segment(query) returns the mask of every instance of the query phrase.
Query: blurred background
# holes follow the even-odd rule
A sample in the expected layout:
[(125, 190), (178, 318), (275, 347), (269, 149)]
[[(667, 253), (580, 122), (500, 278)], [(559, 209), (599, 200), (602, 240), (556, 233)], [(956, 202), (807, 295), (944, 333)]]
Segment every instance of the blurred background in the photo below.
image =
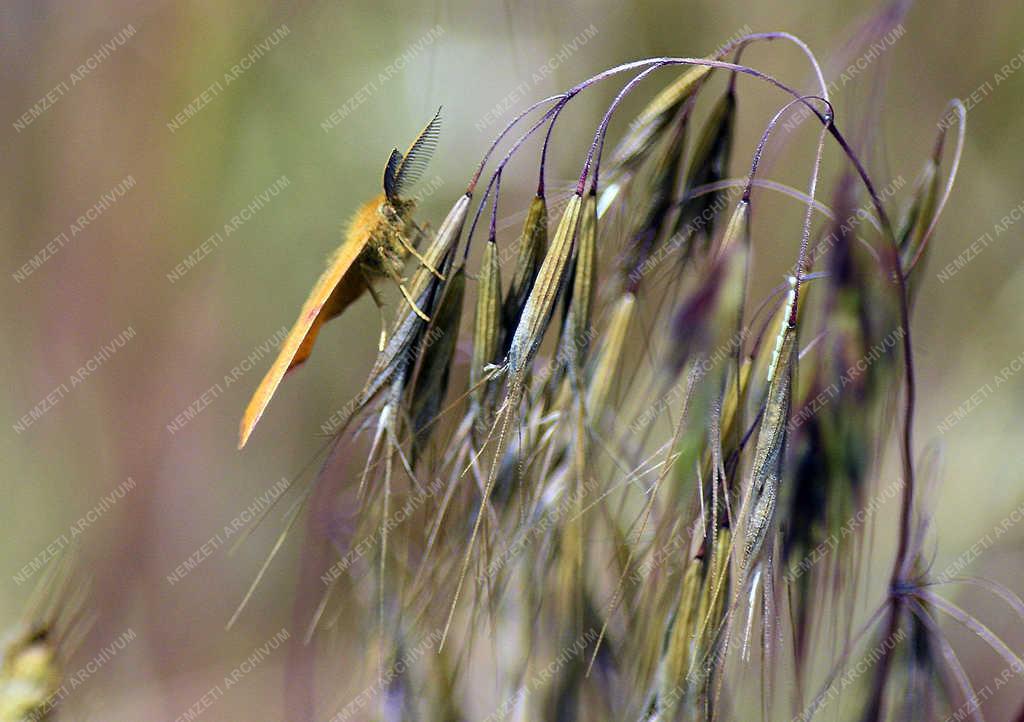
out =
[[(240, 414), (351, 212), (376, 192), (390, 148), (404, 147), (440, 104), (444, 106), (442, 144), (422, 183), (421, 217), (436, 225), (468, 180), (488, 143), (515, 111), (618, 62), (658, 55), (704, 55), (745, 32), (785, 30), (800, 36), (827, 64), (839, 122), (859, 116), (881, 76), (884, 102), (868, 163), (881, 184), (903, 177), (909, 192), (951, 96), (968, 102), (968, 132), (959, 179), (936, 238), (914, 316), (919, 385), (918, 446), (935, 439), (944, 451), (944, 472), (934, 494), (937, 570), (970, 556), (963, 573), (992, 578), (1024, 594), (1021, 554), (1024, 527), (1002, 522), (1024, 503), (1020, 436), (1024, 426), (1022, 230), (1024, 204), (1024, 5), (933, 0), (912, 6), (869, 63), (841, 55), (855, 32), (880, 5), (872, 1), (751, 3), (738, 0), (507, 2), (348, 0), (344, 2), (49, 2), (13, 0), (0, 7), (2, 278), (0, 282), (2, 466), (0, 620), (16, 623), (53, 552), (76, 543), (95, 619), (71, 669), (91, 669), (58, 708), (60, 719), (177, 719), (198, 705), (205, 720), (299, 719), (298, 700), (314, 697), (317, 718), (326, 719), (359, 688), (365, 651), (338, 638), (303, 647), (305, 609), (296, 590), (314, 588), (331, 558), (302, 552), (304, 531), (291, 535), (233, 629), (224, 628), (281, 531), (284, 503), (232, 552), (241, 532), (324, 443), (322, 426), (360, 387), (375, 353), (378, 317), (368, 298), (326, 329), (311, 361), (284, 384), (244, 452), (235, 451)], [(575, 102), (556, 134), (550, 177), (554, 187), (578, 174), (590, 136), (617, 85), (601, 85)], [(740, 82), (741, 122), (733, 156), (733, 175), (743, 174), (758, 136), (782, 98), (749, 78)], [(767, 196), (757, 222), (787, 229), (757, 249), (757, 262), (773, 280), (791, 263), (801, 207)], [(996, 597), (967, 588), (948, 592), (1018, 650), (1024, 648), (1021, 624)], [(743, 60), (802, 88), (811, 82), (806, 61), (791, 45), (773, 44), (752, 48)], [(770, 163), (770, 177), (804, 186), (817, 131), (807, 122)], [(949, 629), (975, 686), (990, 684), (1006, 664), (969, 633)], [(504, 214), (512, 228), (533, 184), (532, 161), (523, 160), (504, 179)], [(989, 719), (1009, 719), (1024, 691), (1015, 678), (993, 691), (983, 710)], [(892, 549), (881, 529), (870, 571), (888, 573)], [(466, 711), (483, 716), (498, 701), (484, 684)], [(661, 85), (654, 84), (626, 110), (634, 110)], [(826, 181), (841, 167), (830, 150)], [(95, 659), (129, 631), (130, 641)], [(880, 510), (880, 528), (896, 510)]]

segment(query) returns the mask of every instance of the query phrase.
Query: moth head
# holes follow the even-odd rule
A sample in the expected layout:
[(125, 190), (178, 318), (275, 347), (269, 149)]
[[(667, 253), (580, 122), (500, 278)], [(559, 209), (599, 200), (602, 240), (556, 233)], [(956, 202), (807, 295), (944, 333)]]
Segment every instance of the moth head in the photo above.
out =
[(390, 199), (385, 196), (378, 210), (382, 218), (388, 223), (395, 224), (404, 222), (408, 218), (416, 204), (414, 199), (408, 200), (396, 197), (394, 199)]
[(395, 206), (399, 199), (391, 200), (387, 198), (380, 205), (379, 211), (384, 219), (389, 222), (395, 222), (399, 220), (399, 209)]

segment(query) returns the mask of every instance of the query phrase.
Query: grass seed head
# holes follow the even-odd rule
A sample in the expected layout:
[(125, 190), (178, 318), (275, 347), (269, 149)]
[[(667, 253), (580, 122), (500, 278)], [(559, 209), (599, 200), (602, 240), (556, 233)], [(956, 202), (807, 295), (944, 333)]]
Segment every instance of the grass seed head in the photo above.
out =
[(536, 280), (524, 306), (521, 317), (513, 335), (508, 357), (509, 370), (514, 384), (521, 386), (552, 318), (555, 303), (567, 279), (569, 264), (582, 213), (583, 199), (579, 194), (574, 194), (568, 202), (553, 238), (538, 272)]
[(548, 246), (548, 212), (546, 200), (543, 195), (536, 195), (531, 201), (518, 242), (518, 256), (515, 271), (502, 310), (504, 335), (503, 352), (507, 353), (515, 329), (518, 325), (521, 315), (534, 284)]
[(673, 193), (682, 164), (692, 103), (686, 103), (678, 108), (671, 122), (658, 131), (652, 142), (651, 152), (642, 159), (635, 174), (628, 180), (628, 241), (620, 265), (623, 287), (627, 290), (636, 291), (646, 263), (658, 247), (659, 242), (666, 242), (673, 204)]
[[(723, 190), (705, 192), (709, 184), (726, 185), (738, 109), (733, 87), (711, 101), (710, 113), (687, 155), (689, 126), (711, 68), (688, 66), (640, 113), (602, 169), (601, 157), (611, 112), (639, 83), (630, 81), (598, 126), (584, 172), (549, 240), (547, 204), (542, 192), (528, 205), (508, 293), (502, 298), (501, 252), (495, 232), (501, 175), (514, 152), (586, 86), (628, 70), (650, 71), (681, 60), (655, 59), (613, 69), (555, 97), (546, 115), (516, 141), (501, 134), (480, 164), (472, 189), (499, 143), (512, 141), (477, 212), (493, 201), (492, 229), (479, 270), (467, 384), (449, 409), (471, 399), (455, 425), (443, 409), (449, 386), (464, 383), (456, 358), (469, 269), (452, 269), (471, 198), (457, 202), (401, 289), (430, 317), (428, 321), (404, 304), (359, 400), (368, 428), (374, 425), (365, 405), (379, 409), (358, 499), (377, 547), (347, 570), (352, 577), (378, 574), (380, 648), (396, 662), (406, 648), (402, 619), (433, 620), (443, 632), (432, 662), (387, 690), (385, 716), (461, 718), (455, 698), (477, 653), (454, 645), (473, 642), (481, 615), (502, 640), (512, 621), (518, 647), (498, 672), (513, 704), (488, 718), (504, 717), (514, 706), (521, 718), (723, 719), (722, 690), (741, 691), (726, 666), (731, 640), (740, 637), (746, 654), (756, 621), (767, 641), (791, 630), (798, 663), (812, 646), (803, 630), (817, 627), (819, 577), (810, 571), (778, 584), (777, 547), (788, 573), (861, 508), (880, 433), (876, 420), (900, 389), (894, 366), (883, 354), (815, 410), (815, 401), (895, 327), (908, 297), (894, 298), (891, 267), (920, 261), (945, 196), (940, 192), (938, 151), (926, 166), (898, 232), (891, 235), (884, 206), (873, 208), (892, 251), (882, 260), (862, 248), (872, 232), (862, 221), (856, 188), (874, 186), (827, 111), (823, 123), (791, 293), (776, 314), (777, 288), (746, 318), (747, 290), (774, 284), (747, 281), (756, 268), (751, 229), (750, 181), (727, 221), (717, 216), (729, 203)], [(824, 141), (830, 131), (860, 173), (840, 176), (832, 223), (821, 226), (839, 241), (807, 253)], [(409, 518), (430, 523), (390, 524), (397, 499), (419, 484), (417, 477), (436, 479)], [(387, 172), (388, 197), (397, 204), (404, 158), (399, 153)], [(598, 240), (622, 252), (613, 262), (598, 261)], [(551, 363), (535, 362), (545, 339), (554, 333)], [(820, 331), (803, 350), (798, 343), (799, 326)], [(532, 680), (552, 656), (560, 665), (537, 684)], [(613, 204), (624, 226), (620, 235), (604, 214)], [(621, 416), (636, 420), (623, 430), (613, 393), (627, 401)], [(505, 375), (505, 403), (495, 404), (499, 374)], [(778, 705), (767, 699), (763, 716), (775, 719)], [(731, 50), (779, 33), (738, 40)], [(810, 274), (818, 254), (828, 272)], [(783, 87), (754, 68), (747, 75)], [(845, 546), (832, 554), (859, 560)], [(435, 605), (435, 589), (453, 590)], [(646, 275), (668, 259), (659, 278)], [(631, 574), (640, 558), (652, 566)], [(914, 568), (907, 589), (924, 573)], [(773, 667), (773, 642), (764, 659)], [(758, 332), (748, 345), (747, 326)]]
[(938, 158), (930, 156), (916, 181), (911, 202), (904, 215), (898, 234), (898, 240), (903, 268), (908, 275), (911, 296), (914, 296), (919, 284), (920, 271), (914, 273), (915, 268), (923, 267), (928, 247), (925, 243), (927, 233), (933, 222), (937, 209), (941, 183)]
[(600, 347), (595, 359), (593, 371), (590, 377), (586, 400), (587, 411), (591, 418), (599, 420), (607, 409), (609, 396), (619, 370), (632, 321), (634, 317), (637, 304), (636, 296), (626, 293), (618, 299), (612, 309), (610, 320)]
[(49, 565), (34, 589), (24, 623), (6, 638), (0, 651), (0, 722), (40, 721), (50, 719), (68, 662), (80, 644), (89, 627), (83, 616), (89, 586), (76, 577), (73, 569), (77, 553), (67, 551), (61, 558)]
[(715, 105), (696, 142), (686, 179), (684, 183), (680, 211), (676, 219), (672, 235), (689, 250), (693, 247), (692, 236), (699, 236), (707, 240), (712, 237), (718, 208), (726, 191), (717, 191), (700, 195), (691, 196), (692, 192), (699, 187), (724, 180), (728, 175), (736, 112), (736, 99), (734, 90), (731, 85)]
[(493, 240), (489, 240), (485, 247), (478, 278), (472, 354), (470, 369), (470, 380), (471, 398), (483, 417), (482, 421), (486, 425), (487, 410), (490, 385), (484, 381), (486, 374), (486, 367), (497, 362), (501, 328), (501, 287), (500, 268), (497, 243)]
[(565, 333), (562, 340), (562, 355), (574, 369), (582, 369), (585, 363), (591, 332), (596, 275), (597, 237), (597, 196), (591, 192), (584, 198), (577, 240), (572, 282), (566, 295), (568, 305), (565, 323)]
[(765, 539), (774, 521), (776, 504), (781, 481), (782, 467), (791, 402), (792, 387), (796, 364), (797, 326), (789, 322), (791, 310), (796, 301), (794, 290), (791, 291), (768, 371), (768, 385), (763, 416), (757, 437), (748, 491), (749, 498), (742, 508), (747, 510), (741, 521), (744, 530), (743, 567), (750, 570), (756, 561)]
[(659, 133), (673, 118), (682, 105), (693, 96), (711, 70), (711, 66), (695, 65), (687, 68), (675, 81), (660, 92), (630, 124), (630, 129), (617, 146), (612, 155), (611, 162), (613, 173), (633, 170), (640, 161), (647, 157)]
[(436, 426), (434, 422), (439, 412), (448, 387), (449, 377), (461, 319), (466, 283), (464, 267), (460, 265), (450, 276), (446, 283), (435, 312), (423, 338), (410, 398), (409, 409), (413, 427), (412, 448), (412, 462), (413, 466), (429, 442), (431, 434)]

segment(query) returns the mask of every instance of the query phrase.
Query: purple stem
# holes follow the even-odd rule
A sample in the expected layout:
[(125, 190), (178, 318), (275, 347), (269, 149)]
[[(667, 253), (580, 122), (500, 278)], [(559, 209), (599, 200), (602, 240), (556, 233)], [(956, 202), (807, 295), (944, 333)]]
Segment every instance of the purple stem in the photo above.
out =
[[(542, 118), (535, 123), (530, 129), (520, 136), (507, 152), (497, 166), (491, 177), (475, 213), (470, 227), (464, 252), (464, 258), (468, 256), (472, 238), (480, 216), (492, 189), (496, 184), (496, 180), (514, 154), (531, 135), (537, 130), (554, 114), (564, 105), (560, 103), (547, 111)], [(470, 189), (475, 187), (482, 165), (470, 185)], [(495, 215), (498, 199), (496, 194), (494, 199)]]
[(557, 94), (559, 95), (550, 96), (532, 104), (509, 122), (504, 129), (500, 132), (486, 152), (483, 157), (467, 188), (467, 194), (472, 194), (487, 162), (494, 151), (510, 130), (535, 109), (549, 102), (564, 98), (564, 94)]

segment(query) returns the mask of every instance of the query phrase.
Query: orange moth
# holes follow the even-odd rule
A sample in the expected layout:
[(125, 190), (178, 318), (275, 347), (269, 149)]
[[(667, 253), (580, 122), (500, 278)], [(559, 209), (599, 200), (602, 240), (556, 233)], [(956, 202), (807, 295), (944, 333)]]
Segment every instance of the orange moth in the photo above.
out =
[(440, 110), (420, 133), (404, 155), (397, 149), (393, 150), (383, 172), (383, 192), (362, 206), (350, 221), (344, 240), (329, 259), (328, 266), (316, 283), (272, 365), (254, 393), (243, 415), (240, 426), (239, 450), (244, 446), (286, 373), (302, 363), (309, 357), (322, 325), (340, 314), (368, 290), (379, 307), (381, 303), (373, 285), (385, 277), (396, 283), (406, 301), (421, 318), (429, 320), (409, 294), (401, 274), (410, 253), (430, 268), (414, 246), (422, 232), (412, 219), (416, 200), (402, 198), (402, 193), (417, 181), (426, 167), (436, 146), (440, 129)]

